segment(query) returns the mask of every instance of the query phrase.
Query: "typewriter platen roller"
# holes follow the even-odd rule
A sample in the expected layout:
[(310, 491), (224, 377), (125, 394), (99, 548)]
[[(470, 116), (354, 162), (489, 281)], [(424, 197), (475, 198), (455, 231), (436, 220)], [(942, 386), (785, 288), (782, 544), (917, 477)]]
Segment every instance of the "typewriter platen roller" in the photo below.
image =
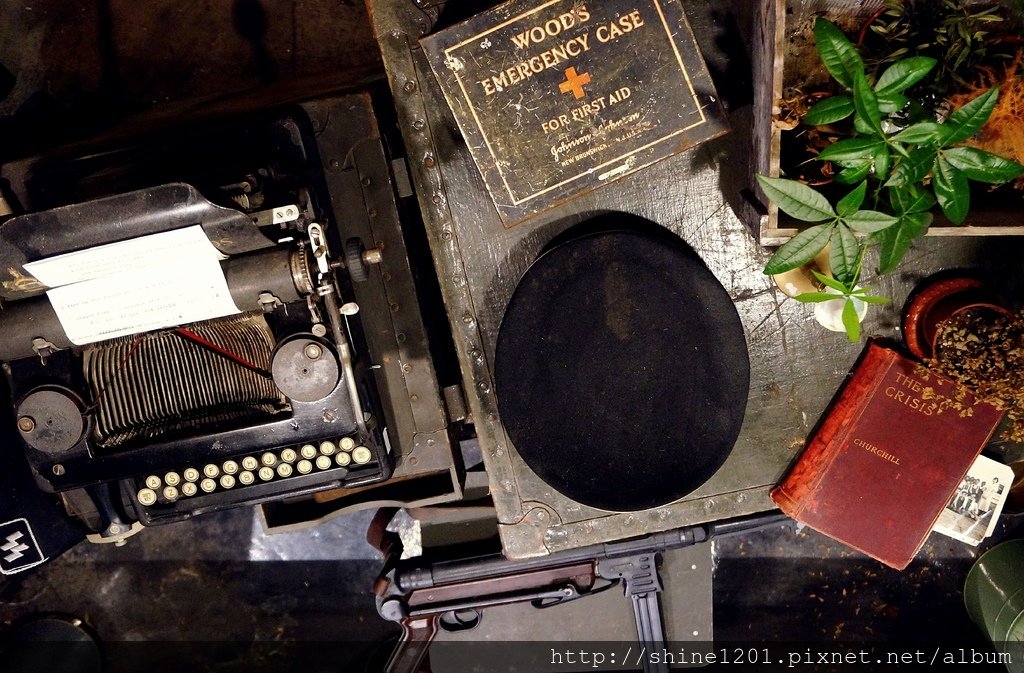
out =
[[(62, 493), (69, 508), (87, 510), (103, 532), (129, 528), (124, 511), (146, 525), (178, 520), (207, 511), (384, 480), (390, 475), (389, 458), (373, 386), (366, 383), (367, 371), (354, 352), (350, 318), (359, 310), (347, 288), (366, 277), (366, 264), (379, 261), (379, 250), (366, 250), (359, 239), (340, 240), (304, 200), (256, 213), (215, 206), (187, 184), (174, 183), (18, 217), (3, 224), (0, 271), (4, 309), (0, 314), (0, 355), (11, 392), (16, 428), (37, 483), (43, 490)], [(73, 343), (45, 291), (25, 265), (38, 260), (199, 226), (221, 256), (220, 267), (236, 313), (183, 325), (176, 324), (87, 343)]]

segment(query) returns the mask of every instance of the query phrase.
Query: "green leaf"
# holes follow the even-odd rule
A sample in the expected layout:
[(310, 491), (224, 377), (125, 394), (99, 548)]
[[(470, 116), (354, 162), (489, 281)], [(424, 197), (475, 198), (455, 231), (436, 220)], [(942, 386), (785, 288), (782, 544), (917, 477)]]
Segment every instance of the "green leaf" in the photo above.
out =
[(848, 96), (833, 96), (822, 100), (811, 107), (804, 116), (804, 123), (815, 126), (829, 124), (839, 121), (853, 114), (854, 110), (853, 100)]
[(936, 203), (936, 199), (928, 190), (917, 184), (912, 184), (905, 188), (889, 188), (890, 201), (893, 208), (900, 215), (915, 213), (920, 213), (930, 210)]
[(828, 146), (818, 155), (818, 159), (832, 161), (847, 161), (872, 158), (878, 146), (884, 145), (884, 141), (873, 138), (862, 138), (858, 137), (840, 140)]
[(861, 328), (856, 308), (852, 299), (847, 298), (842, 313), (842, 322), (845, 328), (851, 343), (859, 341)]
[(890, 298), (866, 294), (861, 294), (859, 293), (854, 295), (855, 298), (869, 304), (885, 304), (891, 302)]
[(885, 94), (876, 92), (880, 110), (883, 114), (890, 115), (900, 112), (909, 103), (909, 99), (905, 96), (898, 94)]
[(901, 93), (925, 77), (935, 66), (937, 60), (927, 57), (917, 56), (898, 61), (884, 71), (879, 78), (874, 90), (879, 94), (896, 94)]
[(878, 181), (883, 181), (887, 178), (892, 163), (892, 159), (888, 145), (882, 144), (875, 152), (873, 162), (874, 176)]
[(804, 184), (793, 180), (756, 175), (756, 179), (767, 197), (776, 204), (782, 211), (798, 220), (810, 222), (817, 222), (835, 218), (836, 214), (826, 198), (816, 191)]
[(861, 233), (872, 233), (883, 230), (896, 224), (897, 218), (891, 215), (871, 210), (862, 210), (842, 219), (852, 230)]
[(899, 218), (897, 225), (886, 229), (881, 232), (878, 273), (881, 274), (890, 272), (896, 268), (910, 247), (913, 240), (923, 235), (927, 230), (933, 218), (932, 213), (918, 212), (906, 214)]
[(839, 173), (834, 179), (836, 183), (846, 185), (854, 184), (863, 180), (869, 175), (872, 164), (872, 161), (865, 161), (849, 167)]
[(920, 147), (910, 151), (909, 156), (898, 161), (889, 179), (884, 185), (888, 187), (905, 187), (919, 182), (925, 178), (932, 169), (937, 155), (937, 149), (932, 147)]
[(834, 278), (847, 286), (852, 286), (856, 279), (858, 258), (860, 253), (860, 245), (851, 230), (845, 226), (840, 225), (833, 230), (830, 240), (830, 248), (829, 255), (830, 267)]
[(797, 301), (805, 303), (818, 303), (835, 300), (841, 298), (840, 296), (835, 294), (814, 292), (815, 293), (803, 293), (794, 297)]
[(863, 203), (867, 192), (867, 182), (865, 181), (841, 199), (836, 205), (836, 211), (841, 218), (854, 213), (858, 210)]
[(1024, 173), (1024, 166), (986, 151), (970, 147), (957, 147), (942, 151), (942, 156), (952, 165), (959, 170), (968, 178), (976, 181), (994, 184), (1001, 184), (1015, 179)]
[(763, 272), (767, 275), (774, 275), (800, 267), (809, 262), (827, 245), (834, 225), (830, 223), (814, 226), (802, 231), (778, 249), (769, 261)]
[(814, 24), (814, 32), (817, 48), (822, 61), (832, 76), (841, 84), (848, 89), (853, 89), (854, 71), (863, 74), (864, 66), (860, 56), (856, 48), (837, 26), (825, 19), (819, 17)]
[(997, 86), (980, 95), (951, 114), (946, 122), (942, 126), (943, 131), (942, 146), (947, 147), (960, 143), (974, 135), (984, 126), (997, 102), (999, 91)]
[[(830, 277), (812, 269), (811, 271), (814, 277), (822, 284), (839, 292), (843, 295), (849, 294), (848, 288), (842, 283), (834, 278)], [(830, 295), (834, 298), (838, 295)]]
[(855, 111), (855, 127), (859, 119), (870, 132), (878, 136), (885, 136), (880, 123), (882, 118), (877, 97), (874, 91), (870, 88), (863, 71), (856, 71), (854, 75), (853, 99)]
[(939, 123), (927, 121), (911, 125), (890, 138), (891, 141), (918, 144), (925, 144), (939, 141), (942, 135), (942, 128)]
[(939, 205), (948, 219), (955, 224), (962, 224), (968, 212), (970, 197), (968, 181), (965, 175), (946, 160), (940, 156), (937, 162), (933, 177), (933, 186)]

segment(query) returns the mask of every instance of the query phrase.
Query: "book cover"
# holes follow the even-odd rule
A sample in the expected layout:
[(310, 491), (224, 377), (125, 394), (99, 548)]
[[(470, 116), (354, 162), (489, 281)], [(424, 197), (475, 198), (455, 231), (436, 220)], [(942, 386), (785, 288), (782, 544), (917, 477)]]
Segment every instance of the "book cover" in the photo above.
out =
[(772, 491), (771, 498), (787, 515), (892, 567), (904, 569), (917, 553), (959, 484), (1002, 418), (1002, 411), (976, 399), (972, 392), (874, 340), (870, 342), (803, 452), (780, 484)]
[(629, 4), (575, 0), (513, 0), (421, 39), (422, 46), (504, 225), (509, 227), (544, 210), (726, 132), (729, 128), (712, 82), (679, 0), (635, 0)]

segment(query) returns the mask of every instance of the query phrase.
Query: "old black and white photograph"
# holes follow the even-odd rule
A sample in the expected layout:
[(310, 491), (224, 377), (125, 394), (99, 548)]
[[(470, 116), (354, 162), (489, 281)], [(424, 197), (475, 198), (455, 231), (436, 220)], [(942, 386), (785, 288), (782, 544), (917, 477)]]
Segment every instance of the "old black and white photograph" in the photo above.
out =
[(1013, 478), (1012, 468), (980, 455), (957, 488), (946, 507), (941, 513), (934, 530), (972, 545), (977, 545), (993, 531)]

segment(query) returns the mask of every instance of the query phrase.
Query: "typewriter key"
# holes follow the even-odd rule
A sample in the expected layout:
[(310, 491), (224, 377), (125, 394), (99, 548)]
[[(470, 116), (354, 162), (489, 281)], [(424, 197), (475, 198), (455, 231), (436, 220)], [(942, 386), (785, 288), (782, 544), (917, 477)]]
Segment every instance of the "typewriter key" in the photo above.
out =
[(372, 452), (366, 446), (359, 446), (352, 450), (352, 459), (357, 464), (367, 464), (372, 458)]
[(162, 485), (161, 479), (157, 476), (151, 475), (145, 478), (145, 483), (148, 488), (154, 490), (154, 491), (160, 488)]
[(188, 467), (183, 472), (184, 479), (188, 482), (195, 482), (199, 480), (200, 476), (199, 472), (196, 468)]
[(182, 485), (181, 489), (182, 495), (189, 497), (193, 496), (197, 493), (198, 489), (195, 483), (191, 482), (187, 482)]
[(204, 475), (209, 478), (212, 479), (216, 478), (220, 473), (220, 469), (217, 465), (213, 464), (208, 464), (204, 466), (203, 471)]
[(264, 481), (269, 481), (273, 479), (275, 475), (274, 471), (271, 467), (264, 466), (259, 469), (258, 474), (259, 478)]
[(277, 473), (281, 478), (286, 478), (291, 476), (293, 472), (292, 466), (288, 463), (281, 463), (277, 468)]
[(296, 450), (288, 448), (290, 449), (284, 449), (281, 453), (281, 460), (287, 463), (291, 463), (295, 461), (297, 457)]
[(301, 474), (309, 474), (313, 468), (312, 463), (308, 460), (303, 459), (299, 461), (296, 465), (296, 470)]
[(249, 471), (244, 471), (238, 474), (238, 482), (243, 485), (249, 485), (255, 482), (255, 477), (253, 473)]
[(277, 462), (277, 457), (273, 452), (267, 452), (261, 455), (261, 461), (263, 465), (270, 467), (274, 466)]
[(343, 452), (337, 454), (335, 459), (336, 463), (340, 466), (348, 466), (351, 462), (351, 458), (350, 454)]
[(238, 463), (232, 460), (228, 460), (223, 463), (222, 468), (223, 472), (228, 475), (233, 475), (237, 473), (239, 469)]
[(179, 485), (181, 480), (179, 475), (175, 472), (167, 472), (164, 477), (164, 482), (169, 486), (175, 487)]
[(221, 487), (225, 489), (229, 489), (233, 488), (236, 482), (235, 477), (230, 474), (226, 474), (220, 477), (220, 483)]
[(308, 444), (301, 447), (300, 454), (303, 458), (311, 460), (316, 457), (317, 453), (317, 448), (310, 444)]
[(174, 502), (179, 497), (179, 493), (178, 489), (173, 486), (168, 486), (163, 489), (163, 496), (166, 500)]
[(145, 488), (140, 490), (137, 494), (138, 501), (145, 506), (151, 506), (157, 502), (157, 496), (155, 491), (149, 488)]
[(330, 469), (332, 463), (330, 457), (326, 456), (318, 456), (315, 462), (316, 467), (320, 470), (325, 470)]
[(333, 454), (337, 449), (334, 443), (330, 441), (322, 441), (319, 448), (321, 453), (328, 456)]
[(211, 478), (205, 478), (200, 483), (200, 487), (204, 492), (209, 493), (215, 490), (217, 485), (215, 481)]
[(244, 470), (251, 471), (255, 470), (258, 466), (258, 462), (255, 457), (247, 456), (241, 460), (241, 465)]
[(351, 451), (355, 448), (356, 444), (355, 440), (350, 437), (343, 437), (339, 442), (339, 447), (344, 451)]

